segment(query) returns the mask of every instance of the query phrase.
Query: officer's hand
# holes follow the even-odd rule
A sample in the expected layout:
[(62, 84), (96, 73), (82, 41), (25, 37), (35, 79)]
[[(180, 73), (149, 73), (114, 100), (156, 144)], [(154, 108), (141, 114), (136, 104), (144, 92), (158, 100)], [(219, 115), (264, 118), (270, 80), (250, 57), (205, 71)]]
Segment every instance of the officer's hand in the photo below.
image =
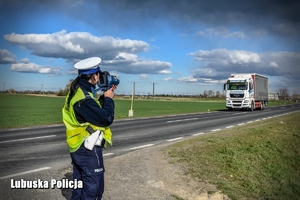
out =
[(115, 85), (113, 85), (111, 89), (112, 89), (113, 92), (117, 87), (116, 85)]
[(110, 89), (105, 91), (104, 94), (105, 97), (113, 98), (114, 96), (114, 91), (116, 88), (116, 87), (114, 84)]

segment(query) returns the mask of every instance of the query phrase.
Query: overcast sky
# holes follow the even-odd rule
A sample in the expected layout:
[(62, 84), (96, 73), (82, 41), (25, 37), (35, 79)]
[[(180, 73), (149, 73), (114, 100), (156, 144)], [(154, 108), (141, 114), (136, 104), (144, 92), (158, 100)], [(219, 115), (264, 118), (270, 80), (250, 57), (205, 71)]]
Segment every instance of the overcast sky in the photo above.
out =
[(76, 79), (77, 73), (73, 64), (82, 59), (94, 56), (99, 56), (102, 60), (100, 65), (102, 70), (106, 70), (119, 77), (120, 81), (117, 93), (130, 95), (136, 81), (136, 94), (145, 94), (152, 93), (152, 83), (155, 83), (155, 92), (159, 94), (199, 94), (206, 90), (210, 90), (223, 92), (223, 84), (231, 73), (258, 73), (269, 77), (270, 92), (275, 92), (280, 88), (287, 88), (291, 95), (295, 92), (300, 93), (300, 0), (294, 0), (153, 0), (53, 0), (49, 1), (29, 0), (0, 0), (0, 36), (0, 75), (1, 85), (0, 89), (31, 90), (57, 91), (64, 88), (70, 79)]

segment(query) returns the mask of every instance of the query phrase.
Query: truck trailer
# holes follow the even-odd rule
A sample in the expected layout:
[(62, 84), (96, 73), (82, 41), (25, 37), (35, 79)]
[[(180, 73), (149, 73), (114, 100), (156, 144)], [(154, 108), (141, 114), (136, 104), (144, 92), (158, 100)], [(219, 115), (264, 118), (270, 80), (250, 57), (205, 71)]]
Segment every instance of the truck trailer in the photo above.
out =
[(268, 85), (268, 79), (266, 76), (260, 75), (256, 73), (246, 73), (244, 74), (231, 74), (227, 81), (224, 85), (224, 90), (226, 94), (226, 107), (228, 110), (239, 109), (252, 110), (257, 109), (264, 110), (268, 103), (269, 90)]

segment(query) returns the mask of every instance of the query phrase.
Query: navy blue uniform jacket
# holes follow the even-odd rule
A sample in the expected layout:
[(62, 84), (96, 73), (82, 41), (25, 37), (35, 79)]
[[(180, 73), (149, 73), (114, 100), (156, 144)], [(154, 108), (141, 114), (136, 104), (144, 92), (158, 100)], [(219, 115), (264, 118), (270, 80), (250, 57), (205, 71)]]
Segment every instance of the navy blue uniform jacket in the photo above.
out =
[[(102, 108), (92, 99), (90, 98), (86, 98), (85, 100), (75, 104), (74, 107), (76, 118), (80, 123), (88, 122), (95, 125), (103, 127), (111, 125), (114, 119), (114, 103), (113, 99), (108, 97), (105, 97), (100, 100)], [(89, 92), (92, 92), (90, 88), (95, 88), (95, 86), (87, 81), (81, 78), (79, 86), (82, 90)]]

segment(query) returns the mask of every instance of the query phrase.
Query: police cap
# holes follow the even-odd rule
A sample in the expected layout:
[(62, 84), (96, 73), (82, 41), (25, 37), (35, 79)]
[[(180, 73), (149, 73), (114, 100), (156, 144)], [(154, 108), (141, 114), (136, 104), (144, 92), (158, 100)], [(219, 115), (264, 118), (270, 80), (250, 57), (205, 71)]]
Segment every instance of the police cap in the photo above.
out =
[(89, 58), (82, 60), (78, 62), (73, 66), (77, 69), (78, 69), (78, 75), (83, 74), (92, 74), (98, 72), (96, 71), (100, 71), (100, 69), (99, 65), (101, 61), (101, 58), (97, 57), (93, 57)]

